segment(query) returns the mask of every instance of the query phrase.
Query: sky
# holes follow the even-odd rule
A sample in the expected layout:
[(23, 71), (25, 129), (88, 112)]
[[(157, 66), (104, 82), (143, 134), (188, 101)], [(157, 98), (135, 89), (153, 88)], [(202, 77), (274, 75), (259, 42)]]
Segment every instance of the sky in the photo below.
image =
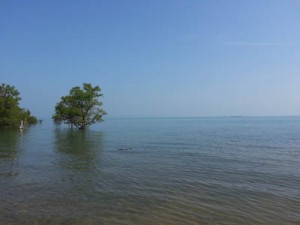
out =
[(66, 0), (0, 0), (0, 82), (14, 85), (21, 93), (21, 106), (31, 110), (32, 114), (40, 118), (50, 118), (54, 112), (55, 104), (75, 86), (80, 86), (85, 82), (100, 86), (104, 96), (102, 100), (109, 117), (119, 117), (236, 116), (275, 116), (300, 115), (300, 0), (254, 0), (248, 1), (234, 0)]

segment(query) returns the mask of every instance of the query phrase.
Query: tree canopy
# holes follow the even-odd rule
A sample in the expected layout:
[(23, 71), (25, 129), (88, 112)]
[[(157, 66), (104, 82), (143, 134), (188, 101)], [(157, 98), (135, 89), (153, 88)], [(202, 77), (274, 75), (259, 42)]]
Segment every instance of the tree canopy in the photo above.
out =
[(23, 108), (20, 108), (19, 103), (20, 99), (21, 101), (20, 93), (15, 87), (4, 83), (0, 85), (0, 127), (16, 127), (20, 125), (21, 120), (23, 120), (25, 124), (33, 124), (37, 123), (37, 121), (36, 117), (32, 116), (30, 111)]
[(84, 83), (82, 88), (78, 86), (74, 87), (70, 90), (69, 95), (61, 97), (61, 102), (57, 103), (55, 109), (55, 113), (52, 118), (57, 124), (63, 122), (69, 124), (73, 127), (74, 126), (79, 129), (83, 129), (88, 126), (97, 122), (103, 122), (103, 117), (106, 113), (102, 108), (102, 102), (97, 98), (102, 97), (100, 86), (93, 87), (90, 83)]

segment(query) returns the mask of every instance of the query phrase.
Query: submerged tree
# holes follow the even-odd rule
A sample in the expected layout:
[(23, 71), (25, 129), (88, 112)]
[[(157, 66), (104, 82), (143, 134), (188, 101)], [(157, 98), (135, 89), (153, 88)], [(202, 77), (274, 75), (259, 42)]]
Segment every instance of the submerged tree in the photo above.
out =
[(25, 124), (33, 124), (37, 123), (37, 121), (36, 117), (32, 116), (30, 111), (19, 107), (19, 101), (21, 100), (20, 93), (14, 86), (11, 86), (7, 84), (1, 84), (0, 87), (0, 127), (17, 127), (20, 123), (21, 120), (23, 120)]
[(101, 107), (103, 103), (97, 99), (103, 96), (100, 92), (102, 91), (99, 86), (92, 87), (92, 85), (87, 83), (83, 83), (83, 88), (77, 87), (79, 86), (74, 87), (70, 90), (69, 95), (61, 97), (61, 101), (56, 105), (55, 109), (55, 113), (52, 118), (54, 122), (59, 123), (63, 122), (69, 124), (73, 127), (74, 126), (79, 129), (83, 129), (87, 126), (93, 124), (97, 122), (102, 122), (102, 118), (106, 113)]

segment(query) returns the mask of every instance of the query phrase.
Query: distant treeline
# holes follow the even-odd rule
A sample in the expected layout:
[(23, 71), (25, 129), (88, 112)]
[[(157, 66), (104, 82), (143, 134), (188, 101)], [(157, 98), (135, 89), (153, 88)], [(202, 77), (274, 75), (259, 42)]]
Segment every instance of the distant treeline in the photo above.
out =
[[(102, 108), (102, 102), (98, 99), (103, 96), (99, 86), (93, 86), (88, 83), (84, 83), (82, 87), (77, 86), (72, 88), (69, 92), (69, 94), (61, 97), (61, 101), (56, 104), (55, 109), (55, 113), (52, 118), (55, 123), (64, 123), (68, 124), (72, 127), (75, 127), (79, 129), (83, 129), (92, 124), (103, 121), (103, 116), (107, 114)], [(19, 101), (21, 100), (20, 93), (15, 87), (7, 84), (1, 84), (0, 89), (0, 127), (17, 127), (24, 124), (26, 125), (35, 124), (38, 122), (37, 118), (31, 115), (29, 110), (19, 107)]]

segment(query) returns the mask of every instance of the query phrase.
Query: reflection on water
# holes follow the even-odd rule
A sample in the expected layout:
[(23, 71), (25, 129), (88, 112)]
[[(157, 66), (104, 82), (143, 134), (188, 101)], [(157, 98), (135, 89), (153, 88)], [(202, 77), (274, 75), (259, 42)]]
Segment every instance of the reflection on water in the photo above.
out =
[(101, 154), (103, 146), (102, 145), (102, 133), (100, 132), (85, 130), (62, 129), (58, 127), (54, 130), (55, 136), (55, 151), (59, 154), (58, 158), (61, 166), (74, 170), (92, 170), (95, 166), (96, 162), (99, 158)]
[(21, 151), (20, 144), (23, 135), (26, 135), (24, 133), (18, 130), (10, 129), (0, 129), (0, 177), (7, 176), (13, 176), (17, 174), (18, 172), (18, 164), (20, 152)]
[(56, 224), (95, 225), (102, 224), (115, 225), (140, 224), (147, 225), (160, 224), (189, 225), (200, 224), (265, 225), (300, 224), (300, 175), (299, 171), (300, 159), (300, 118), (266, 119), (243, 119), (145, 119), (113, 120), (105, 122), (105, 129), (92, 128), (84, 131), (72, 130), (47, 124), (29, 128), (22, 133), (18, 130), (0, 130), (0, 224), (21, 225), (39, 224), (43, 225)]
[(20, 139), (23, 133), (22, 132), (18, 130), (8, 129), (0, 129), (0, 158), (13, 158), (17, 157), (18, 152), (20, 143)]

